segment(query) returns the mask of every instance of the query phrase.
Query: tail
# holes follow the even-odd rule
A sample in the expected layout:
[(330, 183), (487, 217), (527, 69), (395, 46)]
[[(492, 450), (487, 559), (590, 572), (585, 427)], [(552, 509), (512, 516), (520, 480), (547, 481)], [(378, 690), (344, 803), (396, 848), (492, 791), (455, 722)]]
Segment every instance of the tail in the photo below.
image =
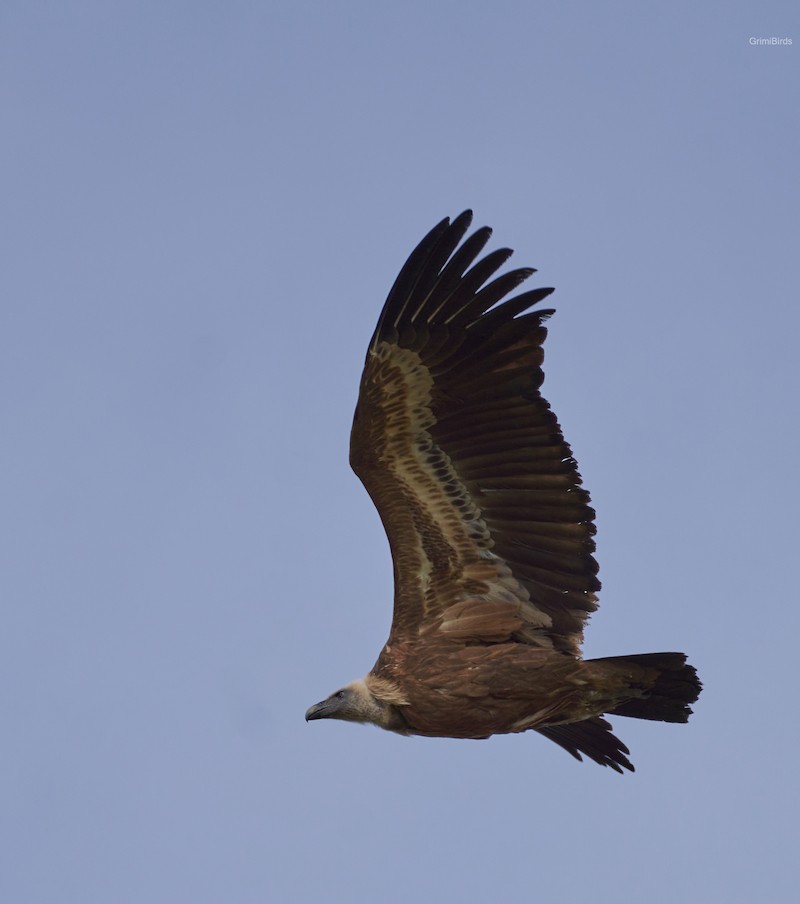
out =
[(606, 710), (606, 714), (667, 722), (686, 723), (692, 712), (690, 705), (697, 700), (702, 687), (694, 667), (686, 663), (686, 656), (681, 653), (655, 653), (590, 660), (594, 663), (611, 666), (614, 674), (624, 682), (621, 702)]
[[(657, 653), (589, 660), (587, 664), (597, 664), (602, 674), (603, 684), (616, 686), (612, 693), (613, 703), (605, 710), (606, 714), (669, 722), (687, 722), (692, 711), (689, 705), (696, 701), (702, 688), (695, 669), (686, 663), (686, 655), (679, 653)], [(621, 773), (625, 769), (634, 771), (634, 767), (626, 755), (630, 751), (612, 732), (610, 724), (600, 716), (576, 722), (542, 727), (535, 729), (565, 749), (580, 761), (582, 753), (598, 763)]]

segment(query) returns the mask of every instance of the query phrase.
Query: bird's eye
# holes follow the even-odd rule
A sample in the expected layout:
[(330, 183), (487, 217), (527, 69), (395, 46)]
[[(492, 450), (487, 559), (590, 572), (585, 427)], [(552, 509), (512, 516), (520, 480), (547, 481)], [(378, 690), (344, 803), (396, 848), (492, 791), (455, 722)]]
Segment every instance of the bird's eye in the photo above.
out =
[(345, 695), (344, 691), (339, 691), (334, 694), (336, 699), (343, 699)]

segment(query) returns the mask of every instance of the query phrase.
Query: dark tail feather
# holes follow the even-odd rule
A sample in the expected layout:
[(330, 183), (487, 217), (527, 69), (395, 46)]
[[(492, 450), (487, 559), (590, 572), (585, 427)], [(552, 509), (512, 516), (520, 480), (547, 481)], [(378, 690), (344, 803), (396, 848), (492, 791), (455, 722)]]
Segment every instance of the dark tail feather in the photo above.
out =
[(692, 711), (690, 704), (697, 700), (702, 687), (695, 668), (686, 663), (686, 655), (679, 653), (655, 653), (591, 660), (593, 662), (613, 665), (618, 675), (622, 670), (633, 695), (612, 709), (607, 710), (607, 714), (667, 722), (687, 722)]
[(581, 761), (581, 752), (597, 763), (610, 767), (621, 774), (624, 768), (634, 772), (634, 767), (625, 755), (631, 751), (611, 732), (611, 725), (601, 717), (597, 717), (570, 724), (557, 725), (536, 729), (542, 735), (553, 741)]

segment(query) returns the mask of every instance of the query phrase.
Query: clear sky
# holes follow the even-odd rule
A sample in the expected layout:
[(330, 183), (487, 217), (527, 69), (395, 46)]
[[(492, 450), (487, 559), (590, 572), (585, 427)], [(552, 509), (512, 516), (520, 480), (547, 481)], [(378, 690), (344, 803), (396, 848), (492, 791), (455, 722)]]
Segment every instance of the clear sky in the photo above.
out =
[[(800, 12), (796, 2), (236, 2), (3, 2), (1, 6), (0, 525), (0, 900), (9, 904), (253, 904), (267, 902), (549, 901), (603, 904), (794, 901), (797, 851), (798, 471), (798, 67)], [(475, 742), (402, 738), (367, 727), (302, 720), (307, 706), (370, 669), (390, 629), (392, 567), (377, 515), (347, 464), (348, 433), (366, 345), (387, 290), (408, 252), (433, 223), (468, 206), (517, 252), (511, 263), (540, 268), (531, 284), (556, 286), (544, 382), (598, 511), (598, 552), (604, 589), (587, 634), (587, 656), (684, 649), (706, 685), (689, 726), (615, 720), (638, 771), (626, 776), (574, 759), (534, 733)], [(749, 38), (792, 37), (793, 45), (751, 45)]]

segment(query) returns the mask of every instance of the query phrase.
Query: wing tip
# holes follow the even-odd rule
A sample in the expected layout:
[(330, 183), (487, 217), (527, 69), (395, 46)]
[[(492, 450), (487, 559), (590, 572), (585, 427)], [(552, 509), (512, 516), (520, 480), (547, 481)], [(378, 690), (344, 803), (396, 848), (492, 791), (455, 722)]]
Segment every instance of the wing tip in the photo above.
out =
[[(517, 286), (536, 272), (534, 267), (521, 267), (487, 282), (514, 252), (508, 247), (499, 248), (477, 260), (493, 230), (483, 225), (467, 236), (474, 217), (473, 209), (467, 208), (453, 218), (446, 217), (439, 221), (413, 249), (400, 271), (388, 295), (370, 344), (370, 350), (383, 338), (395, 339), (406, 327), (412, 335), (419, 327), (446, 324), (451, 328), (462, 329), (479, 324), (485, 316), (493, 315), (486, 325), (493, 328), (506, 320), (515, 319), (555, 290), (548, 288), (508, 297)], [(547, 319), (553, 311), (547, 310), (536, 314), (539, 324)]]

